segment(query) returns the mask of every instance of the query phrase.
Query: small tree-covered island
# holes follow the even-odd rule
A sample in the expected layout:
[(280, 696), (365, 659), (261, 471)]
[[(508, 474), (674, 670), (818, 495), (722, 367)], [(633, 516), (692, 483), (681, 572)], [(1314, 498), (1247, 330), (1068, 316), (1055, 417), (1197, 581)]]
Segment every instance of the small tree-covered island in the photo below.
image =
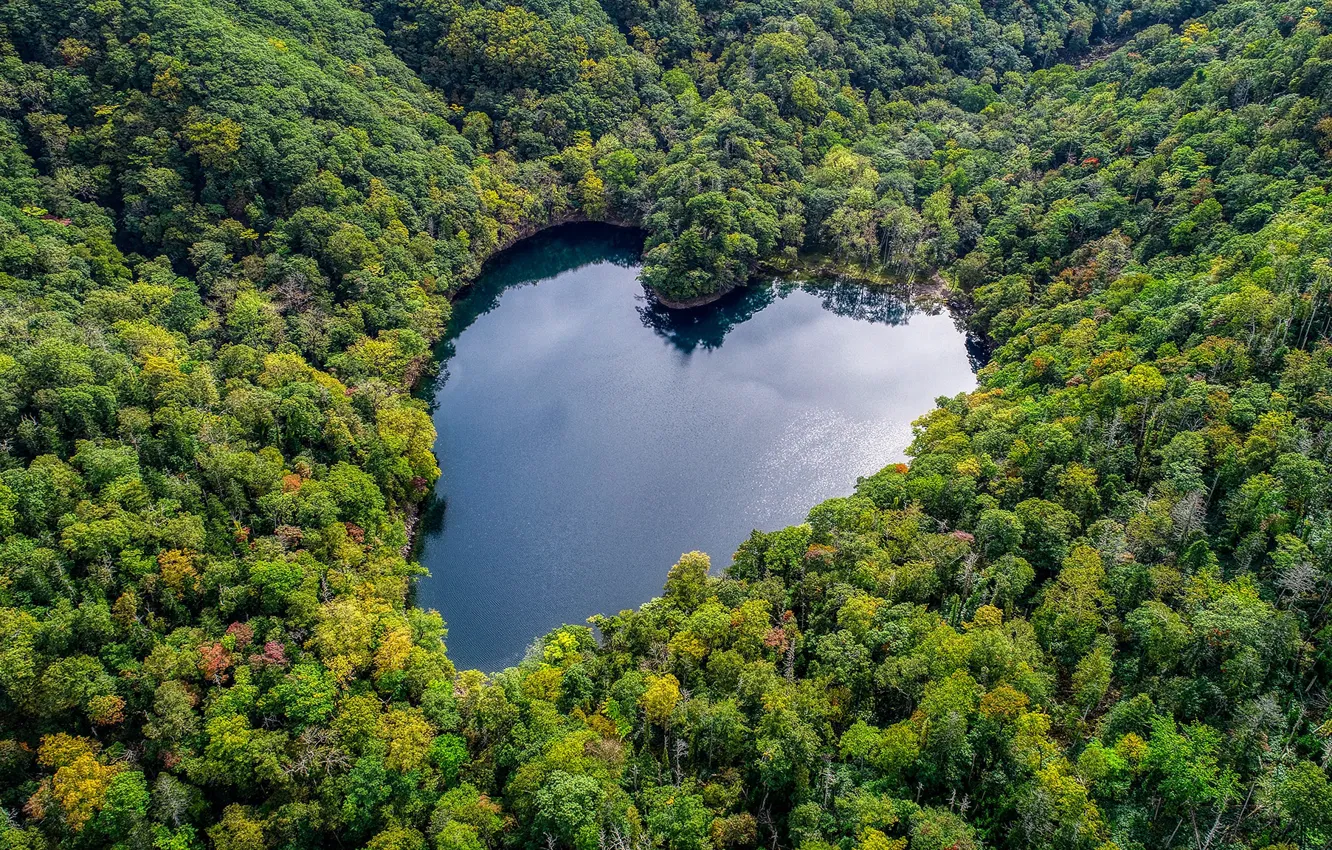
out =
[[(1332, 3), (1242, 0), (253, 0), (0, 0), (0, 850), (380, 850), (1292, 850), (1332, 844), (1332, 512)], [(989, 352), (974, 389), (917, 411), (908, 463), (887, 463), (789, 528), (755, 532), (734, 552), (684, 553), (643, 607), (555, 629), (504, 672), (456, 671), (440, 615), (416, 604), (419, 524), (440, 473), (428, 400), (419, 391), (460, 293), (495, 253), (544, 228), (576, 220), (641, 227), (644, 296), (681, 308), (778, 274), (826, 270), (867, 282), (924, 281)]]

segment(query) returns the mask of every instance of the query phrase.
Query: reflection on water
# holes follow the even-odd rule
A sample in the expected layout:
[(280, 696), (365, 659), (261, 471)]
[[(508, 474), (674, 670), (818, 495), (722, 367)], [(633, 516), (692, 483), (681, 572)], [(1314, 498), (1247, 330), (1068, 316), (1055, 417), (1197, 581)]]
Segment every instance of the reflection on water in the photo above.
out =
[(565, 225), (547, 230), (521, 242), (488, 261), (477, 278), (455, 302), (446, 335), (435, 351), (437, 359), (445, 363), (454, 352), (453, 341), (479, 318), (495, 309), (506, 291), (534, 283), (593, 264), (608, 264), (628, 269), (638, 267), (643, 245), (643, 234), (635, 229), (588, 223)]
[[(777, 300), (797, 291), (816, 294), (825, 310), (852, 319), (894, 325), (905, 322), (922, 307), (904, 297), (905, 289), (842, 280), (792, 281), (778, 280), (737, 288), (709, 305), (683, 310), (666, 309), (646, 289), (637, 310), (643, 325), (655, 331), (683, 353), (720, 348), (728, 332)], [(447, 334), (436, 351), (437, 360), (445, 364), (454, 352), (453, 341), (481, 316), (496, 309), (504, 292), (590, 265), (604, 263), (626, 268), (637, 268), (644, 240), (641, 231), (586, 222), (546, 230), (491, 259), (478, 278), (455, 303)]]
[(872, 287), (850, 281), (813, 281), (799, 282), (777, 281), (767, 284), (755, 284), (734, 290), (712, 304), (685, 310), (670, 310), (649, 297), (638, 309), (643, 325), (663, 336), (678, 350), (688, 354), (697, 349), (711, 350), (721, 346), (727, 333), (773, 303), (797, 291), (813, 294), (819, 298), (823, 308), (837, 315), (859, 320), (894, 325), (904, 323), (921, 308), (904, 299), (900, 291), (887, 287)]
[(714, 303), (686, 310), (670, 310), (648, 296), (637, 309), (643, 326), (651, 329), (669, 341), (674, 348), (687, 354), (699, 349), (710, 350), (720, 347), (726, 335), (735, 327), (750, 319), (756, 313), (771, 304), (777, 295), (776, 287), (754, 286), (733, 290)]
[(752, 528), (770, 530), (799, 522), (818, 501), (851, 491), (856, 478), (903, 459), (914, 418), (928, 410), (935, 397), (972, 389), (975, 382), (965, 338), (948, 314), (919, 308), (890, 290), (845, 283), (784, 283), (746, 287), (708, 306), (674, 313), (656, 306), (637, 278), (638, 235), (608, 228), (582, 227), (553, 231), (521, 244), (489, 265), (476, 284), (456, 304), (440, 377), (432, 388), (442, 476), (423, 526), (421, 561), (431, 574), (416, 589), (419, 604), (439, 609), (449, 624), (449, 652), (459, 666), (493, 670), (517, 662), (533, 638), (558, 625), (634, 606), (659, 594), (668, 568), (684, 550), (706, 550), (720, 569)]

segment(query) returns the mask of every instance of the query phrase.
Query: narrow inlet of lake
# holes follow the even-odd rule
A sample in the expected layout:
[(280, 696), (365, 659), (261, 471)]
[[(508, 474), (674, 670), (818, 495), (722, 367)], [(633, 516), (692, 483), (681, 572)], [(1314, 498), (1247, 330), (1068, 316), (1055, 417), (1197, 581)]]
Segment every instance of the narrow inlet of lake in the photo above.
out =
[(417, 587), (417, 604), (440, 610), (448, 624), (450, 656), (459, 667), (494, 671), (518, 662), (532, 641), (556, 626), (636, 606), (660, 594), (667, 570), (683, 551), (705, 550), (719, 571), (752, 529), (772, 530), (800, 522), (815, 503), (851, 492), (856, 479), (904, 459), (913, 420), (931, 409), (935, 399), (975, 388), (968, 342), (947, 311), (926, 312), (883, 290), (847, 283), (755, 284), (706, 307), (672, 313), (651, 303), (637, 279), (641, 239), (629, 231), (590, 225), (554, 229), (519, 244), (491, 262), (473, 287), (457, 302), (433, 395), (438, 455), (443, 474), (422, 525), (421, 563), (431, 572)]

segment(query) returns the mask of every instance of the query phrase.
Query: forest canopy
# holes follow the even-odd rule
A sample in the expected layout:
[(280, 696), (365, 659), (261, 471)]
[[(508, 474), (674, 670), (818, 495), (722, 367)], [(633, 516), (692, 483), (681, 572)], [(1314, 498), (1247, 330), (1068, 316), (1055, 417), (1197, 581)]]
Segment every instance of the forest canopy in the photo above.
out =
[[(1332, 445), (1332, 196), (1332, 7), (1285, 2), (966, 2), (638, 0), (9, 0), (0, 7), (0, 849), (266, 850), (360, 846), (386, 850), (858, 850), (1319, 848), (1332, 843), (1332, 627)], [(755, 534), (735, 553), (684, 554), (656, 601), (551, 632), (514, 668), (488, 676), (450, 664), (441, 617), (412, 605), (414, 519), (438, 476), (432, 421), (412, 391), (451, 316), (450, 299), (496, 250), (555, 221), (628, 222), (648, 231), (642, 279), (668, 301), (697, 300), (816, 258), (869, 278), (941, 276), (992, 353), (975, 390), (920, 412), (908, 463), (887, 467), (789, 529)]]

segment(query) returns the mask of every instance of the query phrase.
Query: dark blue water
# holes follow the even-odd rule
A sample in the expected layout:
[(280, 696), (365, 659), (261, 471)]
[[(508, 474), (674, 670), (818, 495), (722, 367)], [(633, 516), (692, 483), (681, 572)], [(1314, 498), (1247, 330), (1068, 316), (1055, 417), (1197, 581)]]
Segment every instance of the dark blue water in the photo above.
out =
[(434, 397), (441, 477), (435, 507), (426, 515), (421, 561), (431, 574), (418, 585), (417, 603), (440, 610), (449, 625), (449, 653), (459, 667), (493, 671), (517, 662), (534, 639), (561, 624), (637, 606), (660, 593), (667, 570), (685, 550), (706, 550), (719, 570), (751, 529), (773, 530), (802, 520), (813, 504), (850, 491), (856, 478), (903, 459), (914, 419), (928, 410), (936, 397), (972, 389), (975, 382), (965, 338), (947, 312), (928, 314), (883, 291), (855, 285), (755, 285), (704, 308), (675, 313), (652, 305), (636, 278), (640, 241), (628, 230), (582, 226), (547, 232), (501, 255), (457, 304)]

